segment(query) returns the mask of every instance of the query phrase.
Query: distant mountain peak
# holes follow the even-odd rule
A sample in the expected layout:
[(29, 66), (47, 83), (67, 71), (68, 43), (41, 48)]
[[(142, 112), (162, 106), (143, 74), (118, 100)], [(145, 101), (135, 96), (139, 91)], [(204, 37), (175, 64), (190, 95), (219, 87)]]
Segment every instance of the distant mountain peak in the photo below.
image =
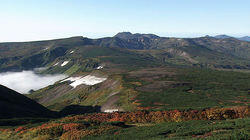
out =
[(213, 36), (218, 39), (224, 39), (231, 38), (233, 37), (223, 34), (221, 35), (219, 35)]
[(203, 36), (207, 38), (209, 38), (213, 36), (207, 35)]
[(140, 38), (142, 37), (153, 38), (151, 39), (159, 38), (159, 36), (152, 34), (143, 34), (137, 33), (133, 34), (130, 32), (121, 32), (117, 34), (113, 37), (116, 37), (124, 39)]
[(132, 36), (134, 35), (130, 32), (121, 32), (117, 33), (114, 37), (123, 38), (127, 38)]
[(250, 42), (250, 36), (243, 36), (245, 37), (237, 38), (242, 41), (246, 41)]
[(234, 38), (238, 40), (245, 41), (246, 41), (250, 42), (250, 37), (248, 36), (241, 37), (239, 38), (230, 36), (223, 34), (221, 35), (214, 36), (214, 38), (221, 39), (225, 39)]

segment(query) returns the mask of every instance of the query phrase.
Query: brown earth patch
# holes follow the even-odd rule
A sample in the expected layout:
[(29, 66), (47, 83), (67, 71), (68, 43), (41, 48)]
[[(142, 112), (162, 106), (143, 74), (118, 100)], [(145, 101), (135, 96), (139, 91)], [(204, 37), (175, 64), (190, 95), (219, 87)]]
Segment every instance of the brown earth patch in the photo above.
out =
[(119, 109), (117, 110), (122, 111), (122, 109), (116, 105), (116, 104), (119, 99), (119, 95), (116, 95), (119, 93), (116, 93), (116, 94), (108, 98), (108, 99), (101, 107), (101, 111), (103, 112), (108, 109)]

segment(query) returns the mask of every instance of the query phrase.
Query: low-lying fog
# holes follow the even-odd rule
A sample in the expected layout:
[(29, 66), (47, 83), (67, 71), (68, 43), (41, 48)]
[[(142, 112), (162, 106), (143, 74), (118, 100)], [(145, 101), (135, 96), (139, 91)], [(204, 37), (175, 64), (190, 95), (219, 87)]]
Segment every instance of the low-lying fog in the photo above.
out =
[(66, 75), (59, 74), (55, 75), (39, 75), (37, 74), (33, 71), (24, 71), (20, 72), (10, 72), (0, 73), (0, 84), (5, 86), (9, 88), (24, 94), (24, 93), (28, 93), (31, 89), (36, 90), (53, 84), (57, 81), (66, 78)]

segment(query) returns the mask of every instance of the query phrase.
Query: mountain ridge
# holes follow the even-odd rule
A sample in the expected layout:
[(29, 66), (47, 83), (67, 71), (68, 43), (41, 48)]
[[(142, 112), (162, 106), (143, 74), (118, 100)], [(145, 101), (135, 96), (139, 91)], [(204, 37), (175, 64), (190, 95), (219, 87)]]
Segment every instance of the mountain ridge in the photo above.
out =
[(249, 36), (245, 36), (237, 39), (244, 41), (249, 41), (250, 43), (250, 37)]
[(238, 37), (234, 37), (223, 34), (221, 35), (217, 35), (213, 37), (219, 39), (223, 39), (234, 38), (242, 41), (246, 41), (249, 42), (250, 41), (250, 37), (248, 36)]
[[(242, 65), (243, 62), (246, 67), (250, 59), (250, 42), (241, 41), (237, 39), (233, 38), (218, 39), (213, 37), (185, 38), (173, 38), (161, 37), (151, 34), (133, 34), (129, 32), (121, 32), (113, 37), (109, 37), (94, 39), (78, 36), (69, 38), (43, 41), (12, 43), (0, 43), (0, 71), (17, 70), (25, 70), (37, 67), (46, 67), (58, 59), (66, 59), (75, 55), (74, 59), (82, 57), (79, 53), (71, 54), (72, 49), (80, 51), (89, 48), (102, 47), (101, 49), (112, 51), (116, 48), (128, 53), (130, 52), (137, 53), (144, 50), (149, 55), (158, 59), (170, 60), (166, 57), (180, 57), (189, 63), (196, 62), (203, 65), (206, 63), (215, 63), (211, 61), (218, 63), (217, 65), (229, 63), (227, 65)], [(188, 55), (182, 55), (176, 52), (183, 52)], [(161, 55), (165, 52), (166, 56)], [(227, 62), (220, 62), (218, 61), (229, 61)], [(152, 53), (157, 51), (157, 54)], [(170, 50), (176, 50), (174, 51), (168, 51)], [(189, 58), (185, 57), (189, 55)], [(159, 58), (164, 57), (166, 58)]]

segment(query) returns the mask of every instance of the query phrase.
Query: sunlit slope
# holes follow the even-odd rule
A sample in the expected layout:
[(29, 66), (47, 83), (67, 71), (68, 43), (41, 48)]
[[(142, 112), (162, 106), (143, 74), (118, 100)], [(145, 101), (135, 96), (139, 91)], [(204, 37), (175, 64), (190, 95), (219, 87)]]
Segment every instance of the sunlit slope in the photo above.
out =
[(63, 39), (44, 41), (17, 43), (0, 43), (0, 71), (32, 69), (32, 68), (50, 66), (53, 62), (55, 65), (55, 60), (72, 59), (72, 61), (76, 61), (98, 57), (102, 57), (101, 60), (117, 63), (127, 63), (141, 65), (136, 58), (137, 58), (144, 54), (144, 61), (151, 62), (146, 60), (153, 58), (159, 60), (155, 63), (175, 64), (180, 65), (193, 65), (201, 67), (232, 69), (249, 69), (250, 53), (250, 42), (241, 41), (233, 38), (219, 39), (211, 37), (191, 38), (174, 38), (160, 37), (150, 34), (142, 34), (120, 33), (115, 36), (111, 37), (96, 39), (92, 39), (81, 37), (75, 37)]
[(52, 86), (47, 87), (40, 90), (36, 91), (28, 96), (53, 110), (60, 110), (69, 105), (98, 106), (100, 107), (102, 111), (113, 109), (117, 109), (121, 111), (142, 110), (191, 109), (199, 109), (211, 107), (226, 107), (240, 105), (249, 105), (249, 95), (250, 73), (233, 72), (229, 72), (214, 70), (188, 67), (161, 66), (163, 67), (145, 68), (138, 68), (133, 70), (125, 71), (121, 68), (112, 69), (103, 67), (105, 68), (99, 70), (95, 70), (91, 72), (81, 73), (71, 76), (72, 77), (93, 75), (97, 77), (104, 77), (108, 79), (94, 85), (79, 84), (78, 86), (74, 87), (74, 81), (59, 82)]
[(250, 74), (248, 73), (233, 72), (219, 71), (208, 69), (186, 68), (174, 68), (168, 67), (170, 68), (157, 68), (143, 69), (130, 72), (124, 76), (124, 83), (128, 88), (132, 88), (137, 94), (134, 100), (133, 104), (138, 105), (138, 109), (151, 109), (155, 110), (176, 109), (190, 109), (188, 108), (198, 109), (210, 107), (214, 107), (242, 105), (249, 105), (250, 98), (249, 97)]

